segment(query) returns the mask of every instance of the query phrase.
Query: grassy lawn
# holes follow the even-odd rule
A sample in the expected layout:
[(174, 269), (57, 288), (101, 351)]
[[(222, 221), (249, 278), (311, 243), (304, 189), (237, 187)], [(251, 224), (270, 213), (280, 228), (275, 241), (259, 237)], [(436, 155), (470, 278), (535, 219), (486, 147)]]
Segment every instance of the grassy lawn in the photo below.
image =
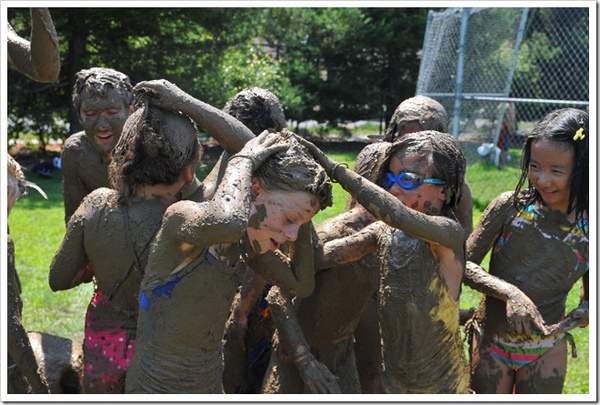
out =
[[(50, 290), (47, 280), (50, 263), (63, 238), (65, 231), (60, 171), (51, 179), (41, 179), (30, 173), (28, 179), (35, 182), (48, 194), (49, 200), (45, 200), (34, 190), (30, 190), (30, 194), (17, 202), (10, 215), (9, 220), (10, 233), (15, 242), (16, 264), (22, 284), (24, 304), (24, 324), (27, 329), (50, 333), (70, 338), (80, 342), (83, 342), (84, 315), (93, 291), (92, 283), (79, 286), (74, 289), (55, 293)], [(474, 163), (468, 166), (467, 179), (471, 187), (474, 200), (474, 222), (478, 220), (485, 206), (499, 193), (513, 188), (519, 176), (519, 170), (516, 166), (517, 159), (512, 159), (513, 166), (499, 169), (482, 163)], [(564, 390), (566, 394), (589, 394), (589, 328), (573, 330), (573, 335), (577, 344), (578, 356), (575, 360), (569, 356), (568, 371)], [(347, 194), (338, 183), (334, 183), (334, 206), (320, 212), (313, 220), (316, 224), (343, 211), (346, 201)], [(480, 299), (480, 294), (465, 286), (461, 300), (461, 308), (475, 307)], [(338, 153), (325, 150), (334, 160), (347, 163), (352, 167), (357, 152)], [(579, 299), (579, 282), (568, 296), (567, 312), (577, 306)], [(205, 161), (207, 168), (211, 167), (215, 162)], [(207, 169), (197, 174), (203, 179)], [(482, 265), (487, 267), (487, 258)]]

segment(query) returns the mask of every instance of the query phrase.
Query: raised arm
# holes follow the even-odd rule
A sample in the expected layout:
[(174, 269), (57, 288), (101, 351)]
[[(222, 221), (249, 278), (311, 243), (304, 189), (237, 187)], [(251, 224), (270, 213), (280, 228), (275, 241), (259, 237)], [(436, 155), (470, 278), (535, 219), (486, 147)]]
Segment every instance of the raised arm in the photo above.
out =
[(245, 143), (255, 136), (245, 125), (235, 118), (219, 109), (197, 99), (188, 94), (169, 81), (162, 79), (160, 80), (144, 81), (139, 83), (135, 86), (134, 91), (139, 92), (146, 92), (152, 94), (151, 103), (165, 109), (169, 110), (180, 111), (192, 118), (195, 122), (217, 140), (224, 150), (235, 153), (241, 150)]
[(359, 203), (376, 217), (391, 226), (414, 236), (445, 246), (459, 252), (463, 251), (465, 231), (458, 222), (442, 216), (433, 216), (421, 213), (406, 206), (393, 195), (345, 167), (341, 164), (327, 157), (323, 152), (310, 142), (298, 137), (299, 141), (308, 148), (333, 180), (337, 181), (343, 188), (356, 198)]
[(289, 295), (282, 292), (277, 286), (273, 286), (267, 296), (267, 301), (269, 304), (270, 311), (278, 331), (280, 341), (290, 354), (297, 369), (303, 381), (308, 387), (312, 393), (319, 394), (340, 394), (341, 390), (337, 381), (337, 378), (323, 363), (319, 362), (311, 352), (299, 324), (297, 316)]
[(8, 61), (13, 67), (33, 80), (44, 83), (52, 83), (57, 80), (60, 72), (60, 58), (58, 37), (52, 20), (48, 8), (31, 8), (30, 11), (32, 28), (30, 41), (20, 37), (9, 24), (7, 33), (8, 47)]
[(172, 232), (177, 240), (184, 243), (201, 246), (209, 246), (213, 244), (232, 243), (239, 241), (246, 229), (250, 210), (251, 195), (250, 191), (252, 174), (257, 167), (270, 155), (286, 148), (287, 144), (280, 142), (280, 138), (263, 133), (246, 144), (240, 152), (229, 159), (223, 180), (216, 190), (214, 198), (205, 202), (180, 201), (172, 205), (167, 209), (163, 223), (168, 225), (168, 232)]

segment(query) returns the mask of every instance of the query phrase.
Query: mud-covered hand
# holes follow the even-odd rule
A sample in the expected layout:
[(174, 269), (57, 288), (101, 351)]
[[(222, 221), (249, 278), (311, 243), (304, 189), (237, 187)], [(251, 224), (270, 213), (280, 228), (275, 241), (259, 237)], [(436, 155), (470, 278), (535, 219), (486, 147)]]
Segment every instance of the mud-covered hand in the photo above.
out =
[(543, 334), (547, 334), (547, 329), (544, 321), (536, 306), (527, 295), (518, 289), (514, 289), (509, 295), (506, 301), (506, 313), (508, 324), (512, 331), (518, 334), (523, 334), (531, 337), (534, 330), (540, 331)]
[(577, 327), (582, 327), (586, 326), (589, 320), (589, 301), (586, 300), (581, 302), (579, 306), (570, 312), (564, 319), (557, 323), (547, 327), (547, 334), (550, 335), (568, 331), (573, 329)]
[(317, 360), (311, 352), (306, 352), (295, 359), (296, 364), (302, 379), (312, 393), (317, 394), (341, 394), (341, 390), (339, 386), (338, 379), (325, 365)]
[(315, 145), (311, 142), (301, 137), (296, 135), (296, 137), (300, 143), (309, 150), (309, 151), (319, 163), (325, 170), (331, 178), (333, 173), (334, 168), (341, 163), (339, 163), (331, 159), (321, 150)]
[(280, 151), (287, 149), (289, 146), (288, 142), (283, 141), (281, 136), (272, 135), (266, 130), (246, 143), (240, 152), (232, 156), (229, 160), (236, 158), (248, 158), (252, 163), (253, 171), (257, 169), (268, 157)]
[(135, 85), (134, 90), (134, 94), (138, 95), (142, 94), (147, 96), (151, 104), (166, 110), (177, 111), (181, 110), (182, 101), (190, 96), (174, 84), (164, 79), (158, 79), (160, 80), (142, 81)]

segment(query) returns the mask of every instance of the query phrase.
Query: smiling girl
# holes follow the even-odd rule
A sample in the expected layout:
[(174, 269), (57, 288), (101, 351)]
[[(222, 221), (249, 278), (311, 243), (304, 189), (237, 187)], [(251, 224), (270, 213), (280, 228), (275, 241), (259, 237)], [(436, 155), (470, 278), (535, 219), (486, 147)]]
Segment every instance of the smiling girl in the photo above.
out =
[[(521, 177), (514, 192), (504, 193), (490, 203), (467, 242), (468, 261), (465, 284), (485, 294), (468, 329), (472, 337), (472, 355), (473, 389), (478, 393), (562, 393), (567, 365), (567, 342), (574, 343), (569, 330), (586, 324), (588, 319), (588, 265), (589, 150), (588, 112), (568, 108), (552, 111), (541, 120), (527, 139), (524, 146)], [(580, 306), (565, 317), (566, 298), (573, 286), (581, 277), (583, 281)], [(492, 250), (488, 273), (478, 266), (489, 250)]]

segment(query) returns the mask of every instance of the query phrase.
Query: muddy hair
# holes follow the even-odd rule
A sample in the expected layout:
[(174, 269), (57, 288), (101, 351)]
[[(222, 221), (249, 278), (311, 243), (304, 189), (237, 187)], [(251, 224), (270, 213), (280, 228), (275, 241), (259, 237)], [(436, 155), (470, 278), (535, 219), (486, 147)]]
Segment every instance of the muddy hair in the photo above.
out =
[(119, 192), (118, 202), (124, 202), (136, 194), (136, 186), (144, 184), (152, 185), (161, 184), (169, 185), (176, 182), (186, 167), (193, 165), (194, 169), (202, 156), (202, 149), (197, 137), (197, 128), (189, 117), (181, 113), (164, 110), (158, 107), (142, 102), (141, 106), (128, 118), (123, 128), (122, 135), (113, 152), (113, 159), (109, 167), (109, 181), (111, 186)]
[(79, 114), (82, 102), (81, 95), (86, 91), (103, 97), (109, 89), (115, 89), (120, 95), (125, 107), (129, 107), (133, 101), (133, 88), (129, 77), (125, 74), (110, 68), (93, 67), (93, 68), (81, 70), (75, 74), (75, 83), (72, 92), (72, 100), (75, 111)]
[[(407, 153), (416, 153), (422, 157), (432, 169), (432, 176), (445, 181), (446, 197), (443, 212), (445, 216), (455, 217), (454, 210), (460, 201), (462, 196), (462, 192), (466, 168), (466, 160), (459, 144), (452, 136), (446, 133), (430, 130), (406, 134), (401, 137), (392, 144), (388, 158), (384, 167), (389, 167), (390, 159), (402, 152)], [(383, 178), (380, 178), (378, 184), (381, 184)]]
[(546, 140), (564, 145), (565, 151), (574, 150), (574, 166), (571, 174), (568, 206), (567, 213), (575, 211), (576, 223), (586, 235), (588, 231), (584, 228), (583, 223), (589, 208), (589, 136), (589, 114), (585, 111), (573, 108), (564, 108), (552, 111), (542, 118), (529, 135), (524, 144), (521, 162), (521, 175), (514, 194), (514, 204), (517, 209), (521, 209), (525, 206), (535, 202), (544, 203), (542, 198), (529, 179), (529, 167), (531, 159), (531, 150), (533, 142), (540, 140)]
[(396, 109), (385, 132), (383, 140), (389, 142), (393, 142), (404, 134), (403, 130), (409, 123), (417, 121), (422, 130), (431, 130), (441, 132), (445, 132), (446, 130), (448, 119), (446, 111), (442, 104), (431, 98), (420, 95), (409, 98), (400, 103)]
[(290, 131), (284, 129), (281, 134), (276, 133), (269, 136), (282, 136), (282, 142), (289, 142), (289, 148), (274, 154), (265, 160), (260, 167), (255, 170), (253, 174), (261, 179), (265, 187), (271, 191), (304, 191), (314, 195), (318, 198), (321, 210), (332, 205), (332, 185), (326, 172), (307, 149), (298, 142)]
[(240, 121), (256, 135), (266, 130), (273, 132), (278, 132), (286, 127), (286, 121), (284, 112), (276, 95), (265, 89), (257, 87), (251, 87), (243, 90), (230, 99), (224, 106), (223, 111), (231, 115)]

